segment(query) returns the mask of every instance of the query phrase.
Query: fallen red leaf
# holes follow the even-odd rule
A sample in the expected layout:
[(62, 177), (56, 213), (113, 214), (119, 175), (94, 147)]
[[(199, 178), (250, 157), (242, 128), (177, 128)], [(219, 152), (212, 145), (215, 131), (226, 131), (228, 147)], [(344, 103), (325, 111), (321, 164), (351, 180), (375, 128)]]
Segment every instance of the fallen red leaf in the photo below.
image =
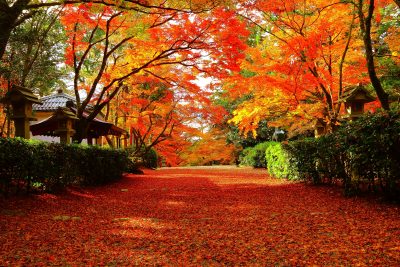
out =
[(400, 218), (398, 206), (383, 204), (373, 200), (342, 197), (340, 190), (327, 187), (313, 187), (302, 184), (268, 178), (263, 170), (230, 167), (232, 168), (181, 168), (146, 171), (144, 175), (128, 175), (116, 184), (82, 190), (78, 194), (72, 190), (61, 195), (20, 197), (1, 199), (0, 212), (0, 266), (16, 266), (59, 265), (63, 266), (146, 265), (195, 266), (202, 265), (303, 266), (307, 265), (332, 266), (397, 266), (400, 261)]

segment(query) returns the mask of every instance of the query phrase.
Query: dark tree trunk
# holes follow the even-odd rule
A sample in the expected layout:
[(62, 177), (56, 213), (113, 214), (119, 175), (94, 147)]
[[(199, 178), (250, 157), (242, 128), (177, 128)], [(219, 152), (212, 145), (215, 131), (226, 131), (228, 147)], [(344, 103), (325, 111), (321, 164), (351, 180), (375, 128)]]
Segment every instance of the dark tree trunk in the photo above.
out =
[(377, 75), (374, 63), (373, 50), (371, 36), (371, 30), (372, 18), (374, 10), (374, 0), (369, 1), (368, 13), (367, 17), (364, 16), (363, 9), (363, 1), (359, 0), (358, 10), (359, 16), (360, 26), (362, 34), (365, 50), (365, 54), (367, 62), (368, 73), (372, 84), (374, 88), (383, 109), (388, 110), (390, 109), (389, 104), (388, 94), (385, 92)]
[(90, 124), (88, 120), (84, 118), (80, 118), (80, 119), (76, 121), (75, 126), (75, 131), (76, 131), (73, 137), (73, 142), (76, 143), (80, 144), (81, 143), (83, 139), (87, 138), (87, 135), (89, 127)]
[(0, 0), (0, 60), (3, 56), (12, 31), (15, 27), (22, 14), (23, 10), (25, 10), (30, 0), (19, 0), (15, 2), (12, 6), (9, 6), (6, 0)]
[(376, 73), (374, 62), (373, 52), (371, 38), (369, 34), (364, 34), (363, 38), (365, 47), (366, 49), (366, 56), (368, 72), (371, 82), (377, 94), (379, 100), (383, 109), (388, 110), (389, 110), (389, 102), (388, 95), (384, 90), (378, 77)]

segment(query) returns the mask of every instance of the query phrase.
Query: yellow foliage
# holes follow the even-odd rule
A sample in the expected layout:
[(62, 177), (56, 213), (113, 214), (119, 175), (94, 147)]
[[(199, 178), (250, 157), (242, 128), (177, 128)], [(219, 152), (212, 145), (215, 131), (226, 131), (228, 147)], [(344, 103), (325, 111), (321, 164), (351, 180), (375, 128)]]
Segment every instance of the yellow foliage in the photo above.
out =
[(226, 138), (224, 132), (218, 129), (214, 128), (209, 131), (202, 134), (200, 139), (194, 142), (192, 146), (187, 149), (182, 155), (183, 163), (182, 161), (181, 165), (196, 165), (201, 166), (201, 165), (224, 164), (234, 164), (235, 160), (236, 150), (237, 150), (233, 144), (226, 144)]

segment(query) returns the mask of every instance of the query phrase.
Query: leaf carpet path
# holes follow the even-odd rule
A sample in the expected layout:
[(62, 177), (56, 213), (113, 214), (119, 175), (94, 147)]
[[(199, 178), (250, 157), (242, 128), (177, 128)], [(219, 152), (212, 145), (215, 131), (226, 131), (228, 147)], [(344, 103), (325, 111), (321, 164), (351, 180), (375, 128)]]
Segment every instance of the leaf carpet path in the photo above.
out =
[(326, 187), (314, 187), (267, 178), (264, 170), (234, 168), (181, 168), (146, 171), (144, 175), (129, 175), (116, 184), (82, 190), (72, 189), (65, 193), (56, 195), (47, 194), (22, 198), (0, 199), (0, 266), (161, 266), (384, 266), (400, 266), (400, 218), (398, 206), (381, 204), (371, 200), (342, 197), (339, 190)]

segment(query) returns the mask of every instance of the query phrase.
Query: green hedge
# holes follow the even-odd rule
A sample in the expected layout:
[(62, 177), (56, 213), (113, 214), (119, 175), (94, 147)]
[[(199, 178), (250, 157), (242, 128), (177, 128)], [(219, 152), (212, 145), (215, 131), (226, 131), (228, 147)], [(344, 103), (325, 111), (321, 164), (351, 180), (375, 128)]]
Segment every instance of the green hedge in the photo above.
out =
[(156, 151), (152, 147), (143, 157), (144, 166), (148, 168), (152, 168), (154, 169), (158, 167), (158, 155)]
[(290, 171), (289, 159), (287, 151), (283, 149), (281, 143), (277, 142), (270, 142), (265, 152), (265, 156), (267, 164), (268, 173), (273, 176), (279, 178), (283, 178), (292, 179), (297, 178)]
[(249, 147), (244, 149), (241, 153), (239, 157), (239, 161), (240, 165), (247, 166), (251, 166), (257, 168), (266, 168), (267, 164), (265, 156), (265, 152), (268, 147), (271, 143), (272, 142), (262, 142), (264, 143), (260, 143), (253, 147)]
[(288, 161), (293, 174), (297, 178), (310, 181), (314, 183), (329, 183), (340, 181), (344, 186), (346, 193), (354, 193), (361, 190), (368, 191), (380, 191), (390, 198), (399, 198), (400, 188), (400, 114), (395, 112), (366, 115), (355, 121), (347, 123), (331, 134), (314, 139), (308, 139), (290, 142), (284, 147), (289, 156)]
[(120, 178), (128, 163), (126, 151), (106, 149), (94, 146), (69, 145), (30, 141), (18, 138), (12, 139), (0, 138), (0, 191), (7, 193), (17, 190), (30, 190), (33, 186), (45, 191), (50, 191), (65, 187), (70, 184), (87, 185), (95, 185), (104, 184)]
[(155, 169), (158, 167), (158, 155), (155, 149), (151, 148), (147, 150), (144, 148), (139, 148), (139, 149), (133, 146), (132, 147), (128, 147), (126, 150), (130, 159), (132, 164), (131, 165), (133, 169), (137, 171), (141, 167), (143, 167)]

